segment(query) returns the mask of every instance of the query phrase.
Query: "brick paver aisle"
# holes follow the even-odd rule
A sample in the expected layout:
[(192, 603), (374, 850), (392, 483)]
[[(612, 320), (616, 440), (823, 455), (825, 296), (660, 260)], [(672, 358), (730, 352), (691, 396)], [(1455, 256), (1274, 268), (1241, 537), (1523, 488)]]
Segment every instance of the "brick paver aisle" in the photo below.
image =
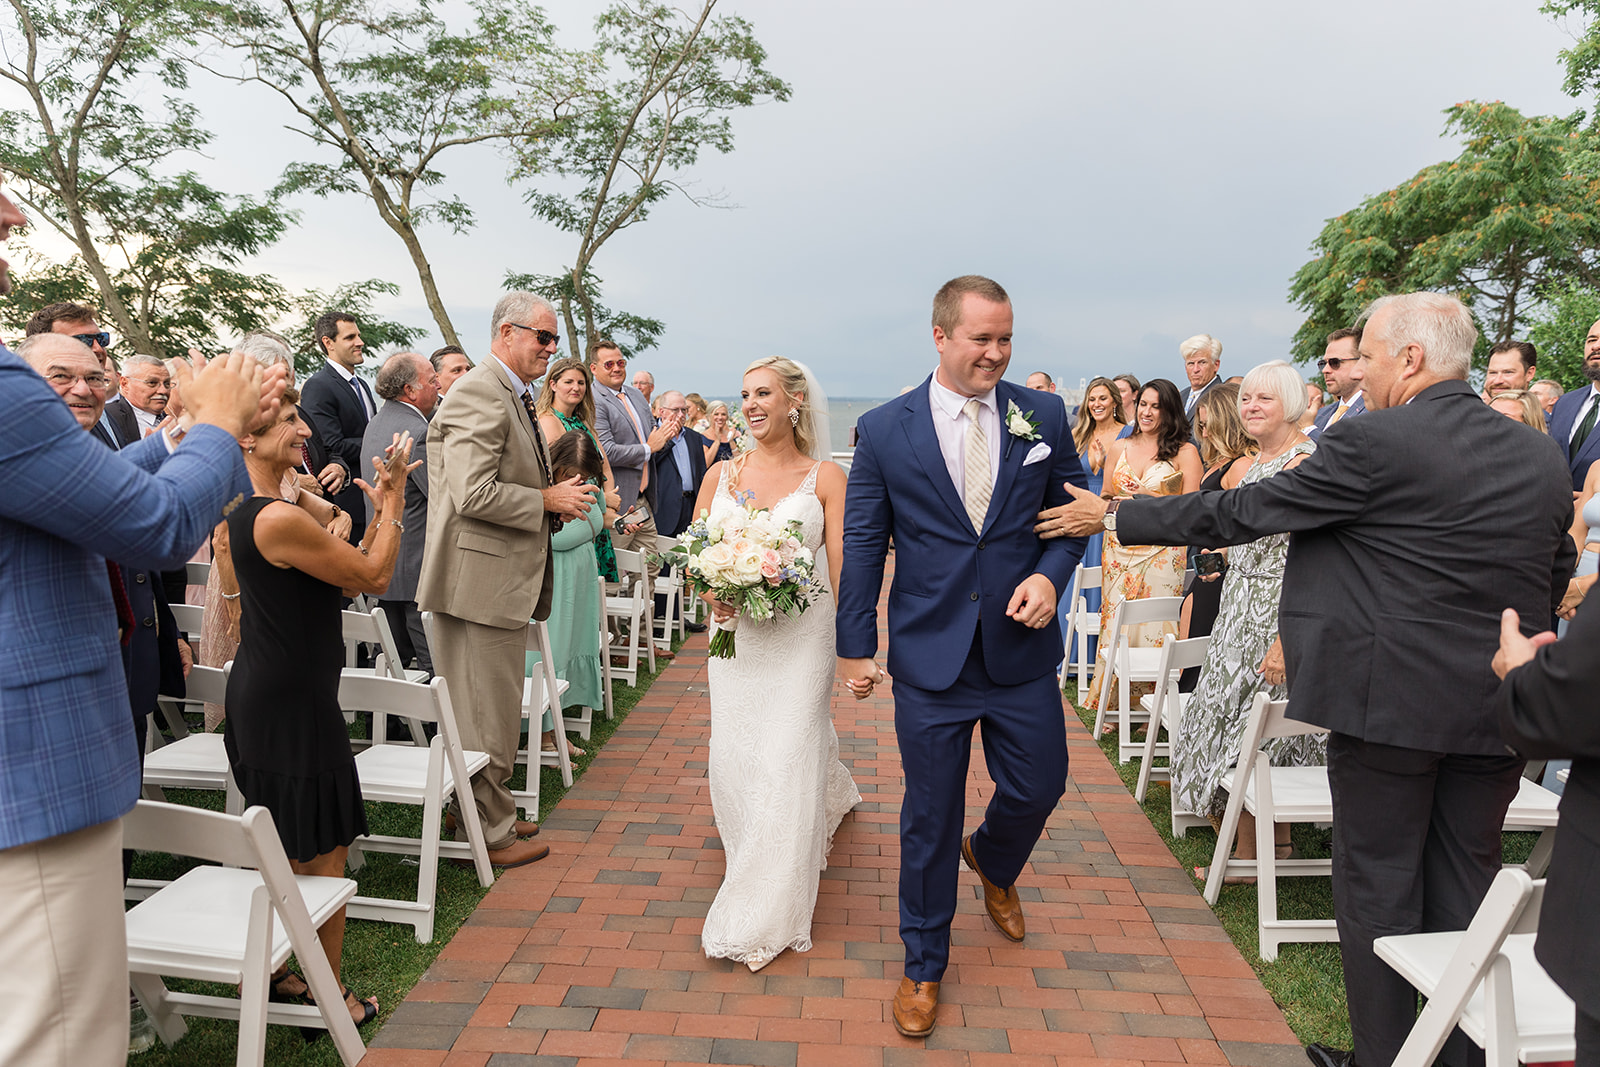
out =
[[(700, 926), (724, 870), (705, 778), (709, 724), (704, 635), (686, 645), (542, 828), (553, 854), (538, 865), (507, 871), (379, 1034), (363, 1065), (421, 1067), (585, 1067), (610, 1062), (837, 1067), (919, 1065), (1235, 1064), (1244, 1067), (1303, 1067), (1306, 1058), (1280, 1013), (1077, 718), (1067, 713), (1071, 774), (1067, 791), (1019, 884), (1029, 931), (1021, 946), (1007, 941), (986, 918), (976, 877), (963, 867), (949, 970), (942, 987), (938, 1030), (925, 1042), (902, 1038), (890, 1022), (888, 1002), (903, 971), (896, 902), (900, 771), (889, 699), (854, 702), (839, 686), (833, 707), (844, 762), (852, 768), (864, 802), (845, 818), (821, 882), (810, 953), (786, 953), (758, 974), (700, 952)], [(992, 788), (977, 743), (968, 788), (969, 829), (976, 826)]]

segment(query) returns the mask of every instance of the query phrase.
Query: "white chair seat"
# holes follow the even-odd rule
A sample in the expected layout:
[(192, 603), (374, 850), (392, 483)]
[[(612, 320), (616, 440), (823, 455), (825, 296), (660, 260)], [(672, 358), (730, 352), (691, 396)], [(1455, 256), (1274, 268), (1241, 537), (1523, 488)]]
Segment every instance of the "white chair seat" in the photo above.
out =
[(144, 770), (145, 785), (167, 788), (226, 789), (229, 766), (222, 734), (196, 732), (154, 750), (147, 755)]
[[(1139, 707), (1147, 715), (1153, 713), (1156, 701), (1156, 693), (1143, 694), (1139, 699)], [(1179, 692), (1176, 696), (1178, 706), (1177, 710), (1179, 719), (1186, 709), (1192, 694)]]
[[(538, 675), (524, 679), (522, 714), (524, 719), (531, 719), (531, 710), (537, 708), (541, 712), (551, 704), (547, 694), (548, 689), (541, 671)], [(556, 686), (558, 697), (563, 696), (570, 688), (570, 683), (565, 679), (558, 679)]]
[[(1321, 766), (1303, 767), (1271, 767), (1274, 821), (1282, 823), (1327, 823), (1333, 820), (1331, 792), (1326, 768)], [(1245, 808), (1253, 813), (1258, 810), (1254, 777), (1247, 781), (1245, 793)], [(1225, 789), (1232, 784), (1224, 782)]]
[[(238, 984), (248, 941), (251, 893), (263, 883), (259, 871), (215, 866), (197, 866), (130, 910), (125, 917), (131, 971)], [(319, 927), (355, 895), (356, 883), (346, 878), (299, 875), (294, 877), (314, 926)], [(270, 961), (275, 970), (292, 952), (287, 929), (279, 922), (272, 929)]]
[[(1533, 952), (1535, 934), (1508, 934), (1500, 950), (1512, 964), (1517, 1058), (1525, 1063), (1571, 1061), (1575, 1056), (1573, 1030), (1575, 1018), (1573, 1002), (1538, 964)], [(1466, 935), (1464, 930), (1380, 938), (1374, 944), (1375, 953), (1427, 997), (1438, 987)], [(1480, 985), (1473, 992), (1457, 1024), (1481, 1047), (1487, 1035), (1484, 985)]]
[[(429, 748), (410, 745), (385, 744), (372, 746), (356, 754), (355, 759), (364, 800), (422, 805), (427, 797), (426, 785), (430, 754)], [(489, 756), (482, 751), (462, 750), (469, 777), (488, 765)], [(455, 786), (448, 760), (441, 769), (445, 793), (453, 793)]]
[(1519, 778), (1519, 793), (1508, 809), (1504, 829), (1509, 830), (1544, 830), (1557, 825), (1560, 796), (1526, 778)]

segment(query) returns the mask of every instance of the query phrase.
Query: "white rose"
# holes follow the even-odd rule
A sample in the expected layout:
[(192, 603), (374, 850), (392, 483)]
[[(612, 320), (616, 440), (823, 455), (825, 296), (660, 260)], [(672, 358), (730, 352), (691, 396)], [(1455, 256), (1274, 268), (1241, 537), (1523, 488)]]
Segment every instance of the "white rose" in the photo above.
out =
[(753, 584), (761, 578), (761, 571), (762, 557), (759, 547), (752, 545), (747, 551), (737, 554), (734, 559), (732, 566), (732, 576), (739, 584), (746, 585)]
[(778, 526), (774, 523), (768, 515), (760, 515), (753, 519), (745, 529), (746, 536), (763, 544), (770, 544), (778, 540), (780, 533)]
[(1008, 414), (1007, 423), (1008, 430), (1013, 436), (1024, 437), (1030, 436), (1035, 432), (1032, 426), (1020, 411), (1013, 411)]
[(718, 581), (728, 573), (735, 561), (735, 554), (731, 547), (725, 543), (718, 543), (703, 550), (696, 559), (698, 569), (707, 580)]
[(795, 560), (800, 563), (805, 564), (811, 564), (813, 561), (813, 554), (809, 548), (802, 546), (795, 551)]
[(721, 529), (724, 540), (732, 538), (742, 533), (745, 529), (748, 521), (746, 514), (742, 511), (733, 511), (724, 517), (721, 524)]

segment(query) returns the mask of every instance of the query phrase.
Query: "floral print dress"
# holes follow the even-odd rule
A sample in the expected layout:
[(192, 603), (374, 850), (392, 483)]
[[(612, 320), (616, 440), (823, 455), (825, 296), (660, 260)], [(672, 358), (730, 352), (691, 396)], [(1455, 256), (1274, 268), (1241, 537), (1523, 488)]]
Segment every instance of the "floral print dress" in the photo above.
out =
[[(1228, 549), (1228, 568), (1222, 580), (1221, 601), (1204, 666), (1195, 689), (1172, 736), (1171, 782), (1173, 808), (1219, 818), (1226, 808), (1227, 793), (1222, 787), (1236, 761), (1248, 714), (1257, 694), (1265, 690), (1274, 701), (1287, 697), (1287, 686), (1267, 686), (1258, 668), (1278, 634), (1278, 613), (1289, 535), (1277, 534)], [(1308, 766), (1325, 764), (1326, 734), (1274, 739), (1266, 749), (1274, 766)], [(1317, 445), (1304, 440), (1268, 462), (1255, 462), (1243, 476), (1241, 485), (1262, 481), (1282, 471), (1296, 456), (1311, 454)]]
[[(1113, 532), (1105, 532), (1102, 548), (1101, 638), (1086, 707), (1097, 711), (1102, 687), (1110, 674), (1104, 662), (1116, 609), (1124, 599), (1178, 596), (1186, 570), (1186, 549), (1182, 546), (1131, 546), (1122, 544)], [(1160, 460), (1151, 463), (1141, 478), (1133, 474), (1123, 453), (1110, 477), (1115, 496), (1129, 496), (1140, 492), (1159, 496), (1178, 495), (1182, 492), (1183, 475), (1170, 461)], [(1158, 647), (1166, 636), (1175, 634), (1175, 625), (1168, 623), (1148, 623), (1130, 632), (1130, 647)]]

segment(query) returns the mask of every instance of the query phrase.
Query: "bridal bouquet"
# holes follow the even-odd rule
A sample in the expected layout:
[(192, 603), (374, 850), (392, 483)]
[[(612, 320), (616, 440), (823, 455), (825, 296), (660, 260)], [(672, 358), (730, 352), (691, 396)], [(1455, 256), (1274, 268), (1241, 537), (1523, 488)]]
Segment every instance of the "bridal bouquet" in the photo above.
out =
[[(686, 586), (697, 595), (708, 592), (717, 599), (737, 606), (740, 612), (758, 621), (805, 612), (813, 595), (814, 557), (804, 545), (800, 520), (779, 523), (766, 509), (753, 509), (750, 494), (740, 498), (741, 507), (712, 520), (704, 511), (680, 536), (680, 557), (684, 565)], [(739, 614), (725, 623), (715, 623), (709, 651), (713, 657), (730, 658), (735, 655), (735, 635)]]

